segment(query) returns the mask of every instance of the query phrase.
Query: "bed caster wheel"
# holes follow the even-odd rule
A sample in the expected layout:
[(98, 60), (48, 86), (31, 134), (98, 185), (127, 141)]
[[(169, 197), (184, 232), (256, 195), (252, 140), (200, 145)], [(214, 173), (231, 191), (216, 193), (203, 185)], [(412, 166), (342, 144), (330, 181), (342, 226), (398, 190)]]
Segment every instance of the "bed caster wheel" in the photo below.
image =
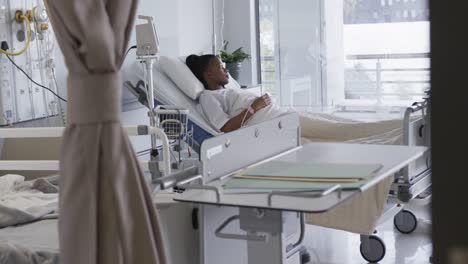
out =
[(384, 243), (379, 237), (372, 235), (361, 241), (360, 250), (360, 252), (363, 258), (367, 261), (371, 263), (377, 263), (383, 259), (386, 253), (386, 248)]
[(397, 230), (401, 233), (405, 234), (409, 234), (413, 232), (417, 227), (418, 223), (416, 216), (411, 212), (407, 210), (403, 210), (396, 215), (395, 214), (394, 221), (394, 225)]

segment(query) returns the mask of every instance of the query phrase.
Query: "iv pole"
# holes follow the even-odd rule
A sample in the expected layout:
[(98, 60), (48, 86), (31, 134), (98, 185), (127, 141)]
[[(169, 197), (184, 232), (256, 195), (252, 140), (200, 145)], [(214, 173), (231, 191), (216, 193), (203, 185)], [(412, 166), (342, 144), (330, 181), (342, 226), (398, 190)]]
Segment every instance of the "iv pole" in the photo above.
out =
[[(154, 82), (153, 73), (154, 62), (158, 60), (159, 47), (156, 32), (152, 22), (153, 18), (149, 16), (143, 16), (141, 15), (137, 17), (147, 21), (147, 24), (137, 25), (136, 27), (137, 49), (137, 58), (140, 62), (145, 64), (145, 82), (148, 98), (148, 104), (149, 110), (148, 114), (150, 121), (150, 127), (156, 127), (156, 121), (154, 111), (155, 107), (154, 98), (155, 100), (153, 86)], [(150, 166), (155, 166), (156, 168), (150, 169), (153, 179), (160, 177), (161, 175), (158, 165), (159, 160), (157, 146), (157, 136), (152, 134), (151, 139)], [(170, 158), (170, 156), (162, 158)]]

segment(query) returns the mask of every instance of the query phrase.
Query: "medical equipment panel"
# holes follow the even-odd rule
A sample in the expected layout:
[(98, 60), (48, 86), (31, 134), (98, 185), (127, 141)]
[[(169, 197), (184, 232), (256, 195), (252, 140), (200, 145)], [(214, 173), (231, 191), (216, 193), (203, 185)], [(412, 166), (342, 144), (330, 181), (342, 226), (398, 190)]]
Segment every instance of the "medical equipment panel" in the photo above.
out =
[(147, 16), (139, 15), (138, 18), (147, 21), (143, 24), (139, 24), (135, 26), (136, 33), (137, 51), (137, 56), (147, 56), (156, 55), (159, 51), (159, 42), (157, 37), (157, 33), (155, 27), (153, 23), (153, 19), (151, 16)]
[[(55, 36), (48, 20), (47, 13), (42, 0), (23, 1), (5, 0), (0, 0), (0, 42), (2, 42), (2, 49), (10, 53), (9, 57), (5, 54), (0, 54), (0, 125), (4, 125), (57, 115), (59, 111), (58, 100), (52, 93), (30, 81), (31, 79), (57, 93), (53, 75), (54, 61)], [(30, 35), (30, 40), (28, 45), (28, 35)], [(22, 69), (23, 73), (18, 67)]]

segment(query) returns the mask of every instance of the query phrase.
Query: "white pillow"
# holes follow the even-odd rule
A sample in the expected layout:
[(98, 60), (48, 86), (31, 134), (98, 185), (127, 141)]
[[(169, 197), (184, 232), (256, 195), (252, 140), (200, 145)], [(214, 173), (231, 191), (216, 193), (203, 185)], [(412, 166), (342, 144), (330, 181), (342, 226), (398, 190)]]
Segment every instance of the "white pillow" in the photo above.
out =
[(202, 83), (200, 82), (186, 65), (186, 64), (179, 59), (165, 56), (161, 56), (159, 60), (159, 64), (163, 72), (189, 97), (195, 101), (205, 89)]
[(239, 83), (229, 74), (229, 82), (226, 86), (225, 84), (225, 88), (230, 89), (240, 89), (241, 87)]

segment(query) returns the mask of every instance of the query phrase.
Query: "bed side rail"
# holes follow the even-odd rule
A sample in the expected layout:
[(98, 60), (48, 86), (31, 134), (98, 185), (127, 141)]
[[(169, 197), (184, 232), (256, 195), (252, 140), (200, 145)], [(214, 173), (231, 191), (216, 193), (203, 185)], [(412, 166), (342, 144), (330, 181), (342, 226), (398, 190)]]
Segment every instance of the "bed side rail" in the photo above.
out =
[[(429, 140), (427, 140), (428, 131), (428, 127), (427, 122), (429, 117), (428, 114), (428, 105), (426, 101), (421, 102), (417, 102), (412, 105), (405, 110), (403, 121), (403, 145), (420, 145), (429, 146)], [(420, 112), (422, 117), (418, 118), (414, 118), (415, 113), (416, 114)]]

